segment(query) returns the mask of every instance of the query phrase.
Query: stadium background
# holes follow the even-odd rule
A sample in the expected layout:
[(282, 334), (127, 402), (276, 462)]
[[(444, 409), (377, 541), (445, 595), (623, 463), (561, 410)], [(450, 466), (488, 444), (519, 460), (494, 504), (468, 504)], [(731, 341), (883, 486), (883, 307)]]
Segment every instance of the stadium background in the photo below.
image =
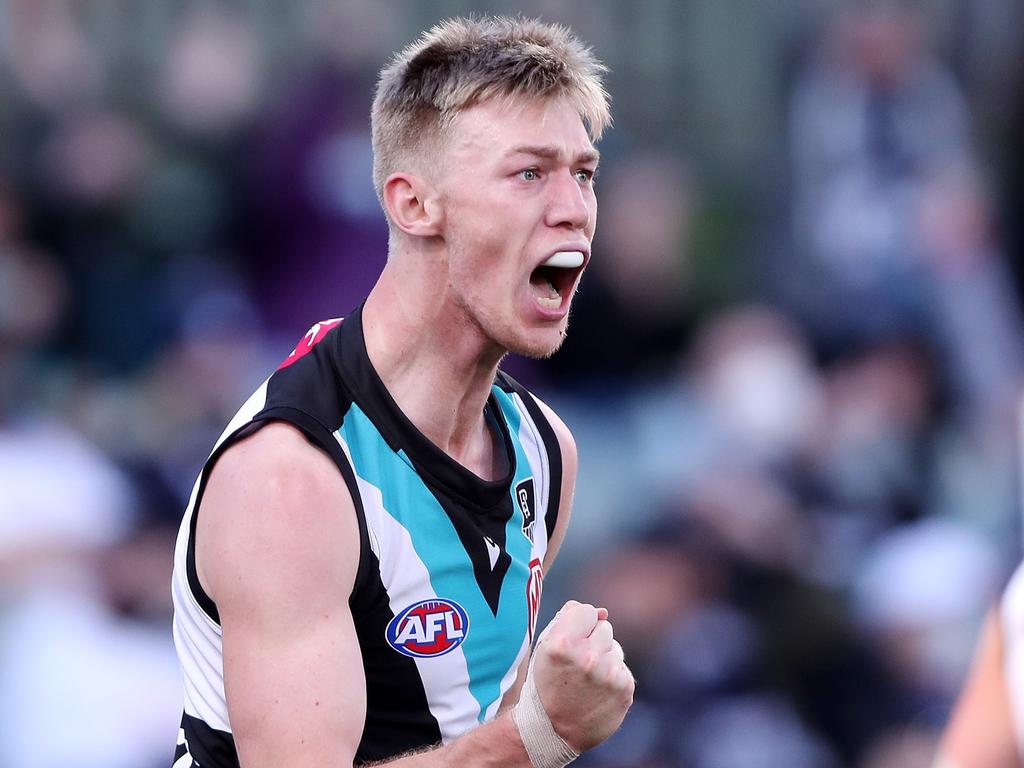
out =
[(169, 764), (181, 702), (170, 634), (169, 571), (174, 529), (198, 467), (234, 409), (316, 320), (347, 312), (368, 289), (383, 262), (386, 234), (371, 186), (367, 114), (375, 72), (391, 52), (435, 20), (457, 13), (517, 10), (572, 24), (609, 65), (616, 125), (602, 145), (600, 229), (566, 348), (550, 362), (509, 361), (511, 370), (557, 407), (578, 438), (581, 462), (574, 528), (546, 588), (546, 616), (569, 594), (607, 605), (639, 682), (637, 702), (622, 731), (579, 764), (633, 768), (924, 768), (963, 675), (980, 620), (1020, 556), (1017, 435), (1024, 241), (1024, 7), (1014, 0), (851, 2), (704, 0), (477, 2), (178, 2), (174, 0), (0, 0), (0, 733), (0, 768), (152, 768)]

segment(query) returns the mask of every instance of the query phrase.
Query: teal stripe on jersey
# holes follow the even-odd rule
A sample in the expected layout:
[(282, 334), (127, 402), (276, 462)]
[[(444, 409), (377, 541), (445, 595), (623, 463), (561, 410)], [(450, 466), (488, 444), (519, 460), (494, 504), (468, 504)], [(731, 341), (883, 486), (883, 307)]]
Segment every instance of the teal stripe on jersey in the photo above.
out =
[[(470, 629), (460, 648), (466, 660), (470, 681), (470, 692), (480, 707), (478, 718), (482, 723), (488, 708), (500, 695), (501, 680), (514, 662), (527, 632), (526, 585), (529, 549), (507, 533), (516, 548), (508, 552), (515, 559), (503, 583), (498, 615), (494, 616), (473, 575), (473, 565), (447, 514), (405, 457), (393, 451), (358, 405), (352, 404), (339, 431), (350, 449), (356, 475), (381, 490), (384, 510), (409, 532), (415, 550), (430, 575), (431, 586), (438, 597), (456, 601), (468, 612)], [(518, 444), (518, 423), (512, 434), (518, 461), (529, 467)], [(517, 511), (510, 522), (509, 532), (517, 519), (516, 534), (528, 545), (521, 531), (521, 516)], [(381, 552), (382, 561), (388, 553)]]

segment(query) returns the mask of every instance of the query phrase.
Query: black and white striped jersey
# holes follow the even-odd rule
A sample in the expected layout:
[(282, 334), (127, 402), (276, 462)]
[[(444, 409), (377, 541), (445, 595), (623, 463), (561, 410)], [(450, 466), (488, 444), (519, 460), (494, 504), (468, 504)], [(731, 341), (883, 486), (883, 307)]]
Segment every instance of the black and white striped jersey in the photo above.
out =
[(360, 310), (347, 318), (317, 323), (279, 369), (250, 397), (223, 433), (195, 484), (177, 539), (173, 580), (174, 638), (184, 675), (185, 704), (173, 768), (239, 766), (224, 694), (221, 636), (217, 607), (198, 582), (194, 560), (196, 519), (211, 467), (225, 449), (259, 423), (278, 419), (294, 425), (334, 460), (356, 504), (360, 539), (360, 561), (350, 604), (359, 641), (367, 687), (367, 715), (356, 763), (383, 759), (412, 749), (450, 740), (494, 716), (530, 646), (540, 597), (543, 559), (558, 513), (562, 458), (554, 432), (531, 394), (506, 375), (498, 373), (486, 407), (506, 450), (508, 473), (499, 481), (483, 481), (427, 440), (397, 407), (371, 365), (364, 343)]

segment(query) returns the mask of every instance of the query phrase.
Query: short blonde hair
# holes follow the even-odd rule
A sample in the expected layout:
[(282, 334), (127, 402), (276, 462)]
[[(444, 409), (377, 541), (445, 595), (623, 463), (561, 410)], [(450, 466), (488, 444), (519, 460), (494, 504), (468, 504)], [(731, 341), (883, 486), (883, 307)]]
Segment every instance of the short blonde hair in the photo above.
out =
[(437, 140), (459, 112), (494, 97), (566, 97), (577, 111), (594, 142), (611, 122), (609, 98), (600, 77), (607, 69), (567, 27), (533, 19), (501, 17), (453, 18), (438, 24), (392, 58), (380, 74), (371, 115), (374, 184), (379, 196), (386, 178), (412, 159), (409, 153), (421, 153)]

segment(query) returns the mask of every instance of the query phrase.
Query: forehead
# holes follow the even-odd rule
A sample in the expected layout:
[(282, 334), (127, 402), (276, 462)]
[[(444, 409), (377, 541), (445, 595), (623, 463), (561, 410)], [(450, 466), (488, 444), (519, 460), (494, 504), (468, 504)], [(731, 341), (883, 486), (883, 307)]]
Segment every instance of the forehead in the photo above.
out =
[(477, 158), (482, 154), (496, 158), (513, 154), (521, 147), (544, 147), (555, 150), (568, 162), (584, 157), (596, 156), (596, 152), (580, 115), (565, 98), (541, 99), (508, 98), (504, 99), (492, 99), (464, 110), (457, 115), (449, 130), (449, 145), (455, 160)]

